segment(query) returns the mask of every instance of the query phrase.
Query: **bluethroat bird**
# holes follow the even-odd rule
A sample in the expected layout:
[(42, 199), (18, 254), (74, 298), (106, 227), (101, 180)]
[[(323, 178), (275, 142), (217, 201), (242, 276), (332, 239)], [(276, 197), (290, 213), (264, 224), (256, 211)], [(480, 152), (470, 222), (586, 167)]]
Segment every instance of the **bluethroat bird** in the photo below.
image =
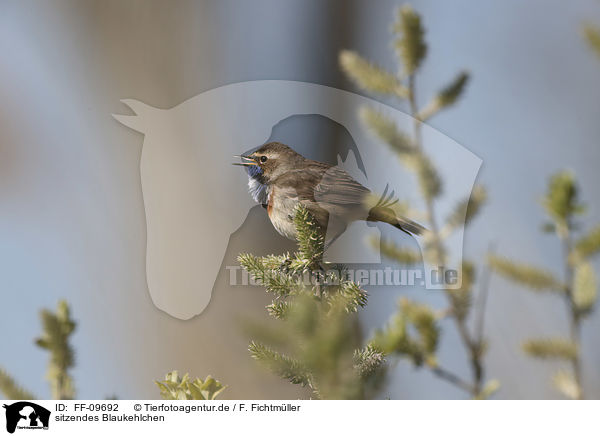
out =
[(327, 236), (332, 236), (327, 243), (327, 247), (343, 233), (349, 224), (358, 220), (388, 223), (408, 234), (419, 235), (425, 230), (423, 226), (407, 218), (396, 215), (391, 207), (397, 200), (390, 202), (393, 192), (386, 198), (387, 186), (378, 203), (371, 207), (367, 205), (371, 191), (353, 179), (346, 171), (334, 166), (305, 158), (286, 145), (278, 142), (270, 142), (248, 155), (233, 156), (241, 159), (242, 163), (233, 163), (247, 168), (249, 191), (254, 200), (266, 209), (271, 222), (278, 233), (290, 239), (295, 239), (296, 229), (293, 220), (297, 204), (301, 204), (313, 215), (318, 225)]

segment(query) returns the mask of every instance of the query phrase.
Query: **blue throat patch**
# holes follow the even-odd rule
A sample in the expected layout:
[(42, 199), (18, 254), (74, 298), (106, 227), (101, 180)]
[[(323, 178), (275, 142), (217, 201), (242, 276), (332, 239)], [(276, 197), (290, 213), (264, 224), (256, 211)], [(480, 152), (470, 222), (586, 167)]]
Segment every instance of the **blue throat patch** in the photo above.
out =
[(249, 176), (249, 177), (256, 178), (260, 178), (261, 175), (262, 177), (263, 170), (262, 172), (262, 168), (256, 165), (251, 165), (253, 166), (247, 166), (247, 172)]
[(268, 198), (267, 185), (262, 182), (262, 178), (263, 170), (258, 166), (247, 166), (247, 173), (249, 177), (248, 185), (250, 194), (255, 201), (260, 204), (267, 204)]

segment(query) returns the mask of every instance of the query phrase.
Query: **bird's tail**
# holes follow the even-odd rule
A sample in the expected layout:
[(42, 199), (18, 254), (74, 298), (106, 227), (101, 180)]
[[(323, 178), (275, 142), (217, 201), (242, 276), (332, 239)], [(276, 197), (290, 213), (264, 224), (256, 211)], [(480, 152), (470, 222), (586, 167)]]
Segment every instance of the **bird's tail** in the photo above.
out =
[(391, 208), (383, 207), (373, 207), (369, 212), (367, 219), (367, 221), (378, 221), (387, 223), (411, 235), (420, 235), (427, 229), (416, 222), (405, 217), (398, 217)]
[(414, 235), (421, 235), (427, 229), (416, 222), (404, 217), (399, 217), (401, 218), (396, 218), (397, 223), (390, 223), (395, 227), (407, 233)]
[(370, 209), (367, 221), (375, 221), (386, 222), (410, 235), (420, 235), (427, 229), (421, 225), (407, 218), (397, 216), (392, 207), (399, 200), (394, 198), (394, 191), (388, 194), (388, 186), (386, 185), (383, 193), (375, 206)]

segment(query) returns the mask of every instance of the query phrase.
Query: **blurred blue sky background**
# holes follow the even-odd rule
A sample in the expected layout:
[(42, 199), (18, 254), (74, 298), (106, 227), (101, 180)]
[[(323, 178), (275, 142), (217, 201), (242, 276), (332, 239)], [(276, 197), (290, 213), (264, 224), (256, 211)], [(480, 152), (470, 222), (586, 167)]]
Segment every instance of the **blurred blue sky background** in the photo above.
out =
[[(145, 281), (145, 224), (139, 177), (140, 136), (114, 121), (109, 114), (125, 112), (119, 99), (135, 98), (165, 109), (212, 88), (245, 80), (280, 79), (307, 81), (359, 92), (337, 68), (338, 50), (350, 48), (392, 70), (397, 68), (391, 48), (390, 28), (397, 1), (256, 0), (252, 1), (64, 1), (0, 0), (0, 241), (0, 286), (4, 311), (0, 321), (0, 364), (42, 398), (50, 394), (43, 379), (47, 356), (32, 344), (40, 329), (38, 311), (66, 297), (79, 323), (74, 339), (78, 359), (74, 374), (80, 398), (102, 398), (113, 393), (122, 398), (158, 397), (151, 380), (176, 367), (200, 376), (211, 373), (231, 385), (224, 398), (297, 398), (300, 392), (255, 369), (237, 322), (240, 314), (262, 313), (267, 300), (262, 290), (228, 290), (226, 271), (219, 276), (210, 310), (190, 321), (178, 321), (157, 310), (149, 299)], [(554, 240), (538, 231), (544, 217), (539, 202), (549, 175), (560, 168), (571, 168), (576, 174), (589, 209), (585, 225), (600, 222), (598, 163), (600, 159), (598, 111), (600, 64), (582, 41), (580, 29), (585, 20), (600, 23), (600, 2), (593, 0), (412, 1), (425, 20), (429, 50), (418, 84), (423, 103), (463, 68), (473, 76), (462, 102), (429, 123), (484, 159), (479, 179), (489, 190), (490, 201), (469, 232), (464, 245), (468, 257), (480, 260), (492, 241), (499, 252), (555, 269), (560, 268), (560, 250)], [(503, 383), (498, 398), (556, 398), (548, 380), (554, 366), (529, 360), (518, 350), (521, 339), (543, 333), (562, 333), (567, 327), (562, 301), (532, 295), (498, 278), (493, 279), (488, 309), (488, 373)], [(395, 369), (384, 398), (464, 398), (455, 388), (401, 363)], [(600, 398), (600, 322), (596, 315), (583, 327), (584, 378), (589, 396)], [(265, 228), (260, 244), (244, 228), (231, 239), (225, 264), (249, 246), (267, 253), (285, 245), (268, 226), (264, 215), (253, 209), (247, 221), (248, 228)], [(392, 313), (399, 294), (436, 302), (440, 296), (417, 291), (374, 292), (363, 318), (367, 330), (382, 325)], [(458, 373), (468, 373), (461, 346), (452, 329), (445, 329), (441, 358)], [(404, 111), (403, 104), (386, 102)]]

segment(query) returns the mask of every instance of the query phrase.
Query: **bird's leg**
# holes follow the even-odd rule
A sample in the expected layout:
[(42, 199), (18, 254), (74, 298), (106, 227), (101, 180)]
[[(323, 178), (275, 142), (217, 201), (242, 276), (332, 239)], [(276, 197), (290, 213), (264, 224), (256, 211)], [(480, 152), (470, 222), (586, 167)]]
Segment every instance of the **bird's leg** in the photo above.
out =
[(286, 274), (288, 274), (290, 271), (290, 266), (292, 262), (292, 260), (288, 257), (280, 264), (279, 269), (280, 271)]

